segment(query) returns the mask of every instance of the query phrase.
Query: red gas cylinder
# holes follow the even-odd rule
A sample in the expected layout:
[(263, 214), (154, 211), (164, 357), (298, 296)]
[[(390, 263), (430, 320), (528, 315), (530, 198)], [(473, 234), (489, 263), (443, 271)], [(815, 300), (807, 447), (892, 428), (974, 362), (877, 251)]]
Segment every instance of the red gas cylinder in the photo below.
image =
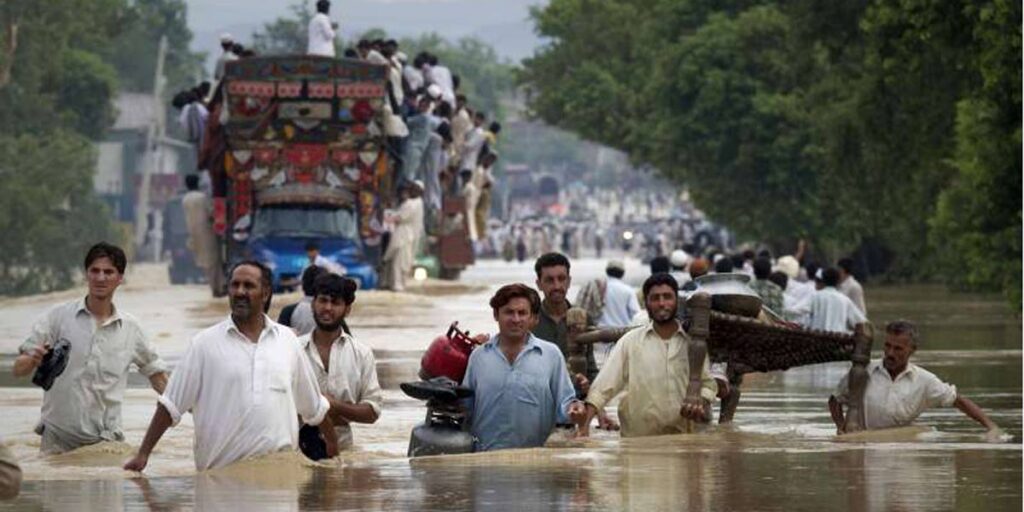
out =
[(426, 380), (436, 377), (445, 376), (461, 384), (467, 368), (469, 355), (477, 344), (465, 333), (457, 328), (457, 321), (450, 326), (446, 335), (437, 337), (430, 345), (421, 359), (421, 368), (419, 372), (421, 379)]

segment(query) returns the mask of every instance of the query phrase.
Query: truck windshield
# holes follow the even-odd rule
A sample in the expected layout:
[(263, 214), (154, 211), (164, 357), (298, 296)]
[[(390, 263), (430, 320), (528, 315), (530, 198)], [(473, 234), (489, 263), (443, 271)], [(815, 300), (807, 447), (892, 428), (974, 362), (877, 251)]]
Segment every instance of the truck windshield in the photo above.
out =
[(322, 208), (299, 206), (270, 206), (257, 209), (252, 229), (252, 235), (256, 237), (277, 236), (302, 237), (340, 237), (353, 240), (357, 238), (357, 225), (355, 217), (351, 211), (346, 209)]

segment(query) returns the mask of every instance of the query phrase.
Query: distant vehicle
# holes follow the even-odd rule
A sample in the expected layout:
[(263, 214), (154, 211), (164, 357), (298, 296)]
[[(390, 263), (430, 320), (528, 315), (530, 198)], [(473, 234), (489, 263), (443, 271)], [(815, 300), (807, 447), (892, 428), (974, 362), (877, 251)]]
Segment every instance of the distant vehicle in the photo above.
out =
[(165, 254), (170, 261), (168, 271), (171, 284), (202, 283), (206, 281), (203, 271), (196, 265), (192, 251), (187, 246), (188, 232), (180, 195), (168, 201), (163, 210), (163, 246)]

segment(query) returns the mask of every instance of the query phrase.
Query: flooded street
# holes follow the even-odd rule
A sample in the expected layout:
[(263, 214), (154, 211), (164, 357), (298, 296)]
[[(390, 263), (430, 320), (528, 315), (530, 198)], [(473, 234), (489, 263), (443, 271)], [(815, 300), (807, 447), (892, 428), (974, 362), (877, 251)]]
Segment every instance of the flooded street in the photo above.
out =
[[(26, 480), (18, 500), (0, 503), (0, 510), (341, 510), (345, 509), (436, 510), (485, 509), (598, 510), (778, 510), (807, 509), (860, 510), (1021, 510), (1022, 501), (1021, 324), (998, 298), (951, 294), (939, 287), (866, 288), (869, 317), (876, 324), (875, 358), (882, 345), (881, 325), (900, 316), (920, 323), (923, 342), (913, 361), (957, 386), (958, 391), (978, 403), (1006, 434), (1002, 442), (987, 442), (980, 427), (954, 408), (927, 411), (914, 427), (837, 443), (825, 401), (850, 364), (836, 363), (747, 376), (734, 425), (697, 434), (623, 440), (616, 434), (598, 431), (588, 440), (574, 440), (556, 431), (547, 448), (416, 459), (405, 458), (411, 428), (423, 419), (425, 407), (399, 391), (398, 383), (415, 379), (422, 350), (454, 320), (472, 332), (493, 332), (495, 326), (486, 302), (497, 285), (518, 281), (533, 285), (533, 264), (484, 261), (464, 273), (461, 281), (414, 283), (406, 293), (360, 292), (349, 320), (354, 335), (374, 347), (386, 402), (376, 425), (353, 425), (356, 449), (327, 464), (315, 465), (294, 454), (279, 454), (196, 476), (193, 463), (191, 416), (167, 432), (155, 451), (143, 479), (119, 469), (140, 442), (155, 406), (155, 396), (141, 376), (133, 374), (123, 410), (126, 443), (97, 445), (59, 456), (41, 457), (34, 432), (43, 391), (10, 377), (12, 359), (33, 321), (52, 303), (78, 297), (79, 291), (0, 302), (0, 434), (21, 462)], [(118, 291), (117, 304), (140, 319), (161, 355), (174, 366), (194, 333), (227, 315), (226, 300), (212, 300), (203, 286), (169, 286), (163, 266), (129, 268), (126, 284)], [(579, 285), (603, 272), (604, 260), (573, 261), (574, 284)], [(637, 285), (648, 273), (636, 260), (627, 260), (626, 281)], [(298, 296), (293, 294), (274, 298), (273, 315)]]

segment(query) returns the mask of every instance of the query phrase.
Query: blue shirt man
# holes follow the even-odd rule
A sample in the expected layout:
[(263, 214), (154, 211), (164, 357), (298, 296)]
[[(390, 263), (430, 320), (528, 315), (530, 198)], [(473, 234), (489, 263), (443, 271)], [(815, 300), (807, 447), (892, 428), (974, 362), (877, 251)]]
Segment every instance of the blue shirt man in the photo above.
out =
[(477, 451), (542, 446), (557, 422), (574, 422), (586, 412), (582, 404), (575, 399), (575, 392), (560, 349), (554, 344), (535, 337), (528, 331), (540, 309), (540, 299), (536, 291), (519, 283), (500, 288), (490, 301), (500, 332), (471, 354), (463, 385), (474, 390), (474, 395), (466, 404), (472, 434), (477, 438)]

